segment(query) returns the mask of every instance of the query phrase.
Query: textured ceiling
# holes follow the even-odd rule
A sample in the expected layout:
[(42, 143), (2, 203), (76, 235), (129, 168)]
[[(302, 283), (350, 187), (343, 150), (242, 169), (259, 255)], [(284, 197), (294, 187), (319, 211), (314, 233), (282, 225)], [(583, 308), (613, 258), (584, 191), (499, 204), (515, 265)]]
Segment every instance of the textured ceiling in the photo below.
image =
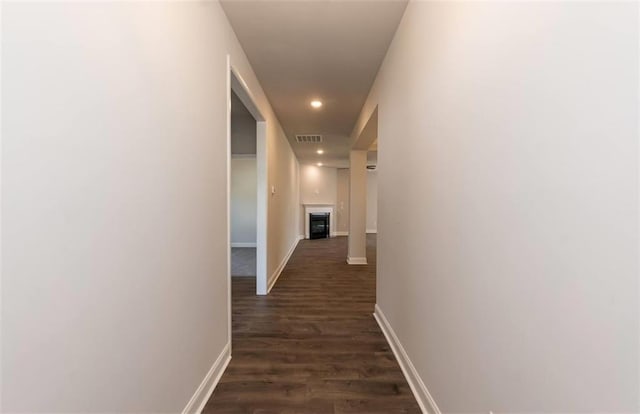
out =
[[(263, 1), (223, 0), (222, 5), (286, 133), (297, 156), (302, 163), (322, 162), (326, 165), (348, 166), (349, 136), (406, 7), (406, 1)], [(314, 144), (297, 144), (295, 134), (322, 134), (325, 140), (321, 146), (325, 153), (321, 156), (315, 153), (319, 146)], [(325, 105), (316, 111), (308, 103), (313, 99), (321, 99)]]

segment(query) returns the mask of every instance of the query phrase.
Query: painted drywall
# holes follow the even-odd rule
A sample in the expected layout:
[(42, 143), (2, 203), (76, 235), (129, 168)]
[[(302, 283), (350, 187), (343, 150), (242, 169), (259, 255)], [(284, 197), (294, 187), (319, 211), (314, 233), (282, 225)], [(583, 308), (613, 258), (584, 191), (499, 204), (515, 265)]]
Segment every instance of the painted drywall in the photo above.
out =
[[(337, 170), (337, 198), (336, 202), (337, 208), (337, 220), (336, 231), (340, 233), (348, 233), (349, 229), (349, 190), (350, 170), (342, 168)], [(377, 170), (367, 170), (366, 183), (367, 192), (366, 207), (366, 231), (369, 233), (377, 233)]]
[(232, 158), (231, 163), (231, 240), (232, 244), (255, 244), (257, 232), (257, 181), (256, 158)]
[(336, 231), (341, 234), (348, 233), (349, 229), (349, 169), (341, 168), (337, 170), (337, 191), (336, 210), (337, 220)]
[(352, 150), (350, 153), (350, 192), (349, 229), (348, 252), (348, 262), (351, 264), (366, 264), (366, 219), (367, 197), (366, 193), (367, 189), (367, 151), (363, 150)]
[(181, 412), (230, 340), (228, 312), (227, 155), (228, 78), (227, 55), (248, 86), (267, 122), (268, 182), (278, 190), (269, 200), (268, 231), (268, 268), (275, 270), (298, 237), (298, 163), (218, 2), (126, 2), (4, 3), (2, 14), (2, 412)]
[(235, 93), (232, 91), (231, 98), (231, 153), (235, 155), (256, 155), (256, 136), (257, 132), (256, 125), (256, 121)]
[(303, 165), (301, 168), (300, 193), (302, 203), (329, 204), (335, 204), (337, 197), (337, 168), (319, 167), (312, 165)]
[[(300, 215), (299, 176), (300, 171), (298, 162), (281, 127), (277, 122), (275, 114), (270, 110), (267, 125), (267, 135), (269, 139), (267, 143), (267, 151), (268, 163), (267, 168), (269, 184), (268, 213), (268, 226), (267, 241), (268, 245), (267, 258), (267, 274), (270, 281), (279, 275), (278, 271), (283, 268), (284, 262), (289, 256), (291, 250), (299, 240), (300, 225), (297, 219)], [(267, 98), (262, 95), (261, 102), (268, 106)]]
[[(320, 167), (313, 165), (300, 165), (300, 202), (301, 206), (300, 219), (300, 231), (303, 236), (305, 232), (304, 225), (304, 204), (328, 204), (334, 206), (334, 216), (337, 203), (337, 169), (329, 167)], [(334, 232), (336, 227), (335, 217), (331, 217), (331, 228)]]
[(366, 184), (367, 188), (366, 213), (366, 233), (377, 233), (377, 200), (378, 196), (377, 191), (377, 170), (367, 170)]
[(638, 8), (637, 2), (410, 2), (352, 136), (356, 137), (377, 104), (379, 125), (377, 301), (429, 391), (443, 412), (639, 412), (638, 273)]

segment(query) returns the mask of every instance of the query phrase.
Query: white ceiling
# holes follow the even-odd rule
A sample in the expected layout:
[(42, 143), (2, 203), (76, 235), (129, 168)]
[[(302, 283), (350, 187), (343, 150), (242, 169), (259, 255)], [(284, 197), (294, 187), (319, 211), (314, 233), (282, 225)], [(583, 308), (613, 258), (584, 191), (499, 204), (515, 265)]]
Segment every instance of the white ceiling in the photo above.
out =
[[(326, 165), (348, 167), (349, 138), (356, 120), (406, 7), (406, 0), (331, 1), (327, 0), (296, 1), (263, 0), (257, 1), (235, 0), (222, 0), (222, 5), (285, 131), (297, 156), (301, 163), (322, 162)], [(295, 134), (322, 134), (324, 139), (322, 146), (325, 152), (322, 156), (316, 154), (317, 144), (296, 144)], [(312, 99), (321, 99), (325, 105), (316, 111), (308, 105)]]

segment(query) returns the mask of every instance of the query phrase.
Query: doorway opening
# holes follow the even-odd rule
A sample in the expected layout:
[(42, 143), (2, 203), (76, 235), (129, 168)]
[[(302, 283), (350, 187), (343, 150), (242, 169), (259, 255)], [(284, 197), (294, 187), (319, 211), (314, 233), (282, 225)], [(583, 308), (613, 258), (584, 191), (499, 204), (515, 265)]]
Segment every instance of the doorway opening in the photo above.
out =
[(349, 178), (349, 233), (347, 263), (351, 265), (366, 265), (369, 261), (369, 254), (372, 246), (377, 246), (377, 216), (378, 206), (377, 187), (378, 141), (378, 108), (376, 105), (367, 120), (363, 124), (351, 149), (350, 157)]
[(231, 302), (233, 278), (254, 278), (256, 295), (267, 295), (267, 179), (266, 156), (266, 122), (259, 110), (251, 92), (229, 61), (228, 68), (229, 81), (228, 96), (227, 142), (228, 212), (228, 225), (229, 329), (231, 329)]
[(257, 175), (256, 142), (257, 124), (255, 119), (244, 105), (235, 92), (231, 91), (231, 159), (230, 163), (231, 231), (231, 277), (257, 277)]

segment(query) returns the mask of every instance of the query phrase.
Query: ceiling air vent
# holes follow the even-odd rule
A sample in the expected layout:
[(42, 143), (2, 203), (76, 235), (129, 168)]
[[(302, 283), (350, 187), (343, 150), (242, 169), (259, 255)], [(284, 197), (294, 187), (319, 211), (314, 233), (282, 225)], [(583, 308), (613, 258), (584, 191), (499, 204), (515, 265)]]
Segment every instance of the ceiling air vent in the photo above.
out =
[(312, 144), (318, 143), (322, 143), (322, 135), (296, 135), (296, 139), (297, 143), (314, 143)]

